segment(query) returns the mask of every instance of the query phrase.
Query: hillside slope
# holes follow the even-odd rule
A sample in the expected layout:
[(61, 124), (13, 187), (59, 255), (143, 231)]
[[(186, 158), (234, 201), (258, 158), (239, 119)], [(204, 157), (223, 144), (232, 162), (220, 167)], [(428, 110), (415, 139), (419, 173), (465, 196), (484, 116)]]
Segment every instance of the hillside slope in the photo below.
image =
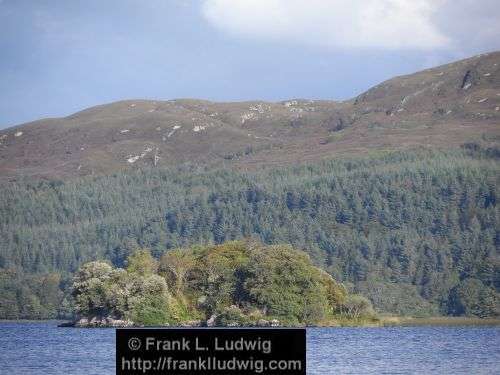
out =
[(418, 147), (455, 147), (466, 142), (476, 142), (485, 146), (497, 144), (500, 137), (500, 52), (478, 56), (410, 75), (393, 78), (348, 101), (343, 102), (302, 100), (292, 100), (275, 103), (257, 101), (233, 103), (219, 103), (189, 99), (162, 101), (128, 100), (86, 109), (65, 118), (40, 120), (0, 131), (0, 178), (10, 179), (22, 176), (64, 177), (115, 172), (119, 170), (155, 165), (164, 166), (188, 162), (195, 164), (227, 164), (241, 169), (254, 168), (269, 165), (284, 165), (300, 161), (313, 161), (338, 155), (363, 153), (372, 150), (403, 149)]
[(240, 238), (255, 238), (267, 244), (290, 244), (309, 253), (315, 263), (354, 291), (369, 297), (379, 311), (412, 316), (444, 314), (485, 316), (500, 315), (499, 211), (497, 204), (500, 193), (499, 152), (494, 153), (472, 148), (443, 152), (421, 150), (417, 152), (392, 152), (377, 156), (351, 157), (306, 165), (247, 172), (232, 170), (204, 170), (200, 168), (147, 168), (106, 176), (89, 176), (62, 181), (36, 181), (3, 183), (0, 199), (0, 318), (55, 317), (49, 314), (36, 315), (36, 305), (54, 312), (69, 305), (53, 302), (43, 294), (49, 289), (69, 292), (68, 281), (81, 264), (91, 260), (106, 259), (123, 268), (126, 258), (138, 248), (149, 248), (157, 259), (168, 250), (193, 245), (220, 243)]

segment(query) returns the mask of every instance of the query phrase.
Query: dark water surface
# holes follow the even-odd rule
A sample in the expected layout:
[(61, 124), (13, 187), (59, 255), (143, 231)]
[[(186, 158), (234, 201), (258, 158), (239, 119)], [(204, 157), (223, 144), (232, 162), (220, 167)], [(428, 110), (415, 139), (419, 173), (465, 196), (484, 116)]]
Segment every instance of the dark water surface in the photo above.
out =
[[(329, 328), (307, 329), (307, 374), (500, 374), (500, 327), (468, 327), (409, 327), (387, 328)], [(0, 322), (0, 374), (85, 375), (103, 375), (115, 373), (115, 329), (86, 329), (56, 328), (56, 322)]]

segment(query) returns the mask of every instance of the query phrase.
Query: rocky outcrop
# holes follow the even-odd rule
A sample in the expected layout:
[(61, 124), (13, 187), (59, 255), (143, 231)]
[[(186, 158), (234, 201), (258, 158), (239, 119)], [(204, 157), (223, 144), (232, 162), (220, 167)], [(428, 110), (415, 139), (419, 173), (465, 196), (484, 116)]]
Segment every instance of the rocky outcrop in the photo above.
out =
[(191, 327), (200, 327), (203, 325), (201, 320), (191, 320), (193, 321), (188, 321), (180, 323), (179, 326), (182, 327), (188, 328)]
[(257, 323), (256, 326), (261, 327), (279, 327), (281, 326), (280, 321), (275, 319), (271, 320), (260, 319)]
[(132, 321), (128, 320), (115, 319), (110, 317), (105, 317), (101, 318), (99, 317), (95, 317), (89, 318), (84, 317), (72, 322), (68, 322), (60, 324), (59, 327), (65, 327), (88, 328), (119, 328), (132, 327), (136, 325)]
[(213, 314), (206, 322), (206, 326), (209, 327), (214, 327), (216, 324), (217, 315)]
[[(117, 328), (138, 327), (135, 323), (129, 320), (116, 319), (109, 317), (95, 317), (89, 318), (83, 317), (71, 322), (66, 322), (59, 324), (59, 327), (91, 328)], [(262, 319), (250, 324), (242, 324), (236, 321), (232, 322), (228, 322), (222, 325), (217, 323), (218, 316), (214, 314), (210, 318), (205, 321), (199, 320), (186, 321), (178, 324), (177, 327), (187, 328), (194, 327), (242, 327), (246, 326), (257, 327), (280, 327), (281, 325), (280, 321), (276, 319), (268, 320)], [(166, 327), (170, 326), (169, 323), (162, 325)]]

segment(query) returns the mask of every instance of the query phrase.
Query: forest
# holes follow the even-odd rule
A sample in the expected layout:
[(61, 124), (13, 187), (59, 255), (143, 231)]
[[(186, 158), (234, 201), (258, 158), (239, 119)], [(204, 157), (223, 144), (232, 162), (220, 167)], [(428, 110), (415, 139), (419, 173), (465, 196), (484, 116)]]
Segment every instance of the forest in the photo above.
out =
[(156, 260), (173, 250), (195, 245), (208, 246), (240, 239), (255, 240), (267, 245), (288, 244), (307, 253), (315, 265), (323, 269), (352, 293), (359, 293), (369, 298), (378, 312), (412, 316), (461, 315), (483, 317), (499, 315), (500, 265), (499, 256), (500, 232), (498, 222), (499, 151), (468, 144), (460, 149), (444, 151), (419, 150), (400, 152), (379, 151), (356, 157), (345, 157), (302, 165), (246, 171), (185, 165), (174, 168), (152, 168), (105, 176), (95, 176), (66, 180), (20, 180), (2, 183), (0, 199), (0, 319), (68, 317), (75, 309), (71, 286), (74, 273), (87, 261), (108, 260), (113, 267), (126, 268), (127, 258), (137, 250), (147, 248)]

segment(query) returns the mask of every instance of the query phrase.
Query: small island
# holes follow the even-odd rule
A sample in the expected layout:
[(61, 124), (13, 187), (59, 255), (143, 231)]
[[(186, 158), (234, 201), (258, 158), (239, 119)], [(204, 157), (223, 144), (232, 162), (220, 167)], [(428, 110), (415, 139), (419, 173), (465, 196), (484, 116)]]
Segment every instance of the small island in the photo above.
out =
[(115, 268), (105, 261), (95, 261), (84, 264), (74, 276), (73, 285), (74, 308), (77, 319), (69, 325), (77, 327), (179, 326), (183, 327), (206, 326), (238, 327), (301, 326), (329, 326), (378, 324), (379, 321), (369, 300), (361, 295), (348, 293), (345, 287), (324, 271), (313, 265), (307, 254), (284, 245), (266, 245), (249, 241), (233, 241), (218, 245), (193, 247), (168, 251), (157, 260), (145, 249), (138, 250), (128, 257), (124, 268)]

